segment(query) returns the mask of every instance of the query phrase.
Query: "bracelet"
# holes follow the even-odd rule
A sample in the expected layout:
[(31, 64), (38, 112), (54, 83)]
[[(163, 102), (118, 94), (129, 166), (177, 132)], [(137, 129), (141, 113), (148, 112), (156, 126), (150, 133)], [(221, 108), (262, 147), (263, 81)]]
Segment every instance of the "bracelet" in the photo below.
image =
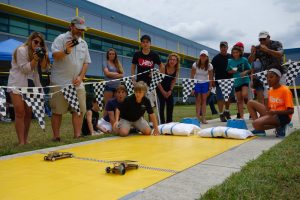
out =
[(66, 48), (64, 51), (65, 54), (69, 55), (70, 53), (69, 51), (68, 53)]

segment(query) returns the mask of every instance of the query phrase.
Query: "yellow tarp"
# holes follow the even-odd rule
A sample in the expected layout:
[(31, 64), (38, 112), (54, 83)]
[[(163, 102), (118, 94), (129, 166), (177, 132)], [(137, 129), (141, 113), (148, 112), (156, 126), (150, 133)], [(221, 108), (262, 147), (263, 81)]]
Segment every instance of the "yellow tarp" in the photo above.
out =
[[(145, 188), (175, 174), (175, 173), (151, 170), (140, 168), (127, 171), (125, 175), (109, 174), (105, 174), (105, 168), (112, 165), (88, 160), (82, 160), (74, 158), (70, 158), (49, 162), (43, 160), (44, 155), (40, 154), (33, 154), (35, 155), (26, 156), (0, 161), (0, 199), (33, 199), (31, 200), (49, 199), (116, 199), (138, 190)], [(153, 167), (181, 171), (247, 141), (248, 140), (241, 140), (201, 138), (196, 136), (187, 137), (171, 136), (132, 136), (134, 137), (120, 138), (99, 142), (61, 150), (74, 153), (76, 157), (92, 158), (103, 160), (137, 160), (138, 164)]]

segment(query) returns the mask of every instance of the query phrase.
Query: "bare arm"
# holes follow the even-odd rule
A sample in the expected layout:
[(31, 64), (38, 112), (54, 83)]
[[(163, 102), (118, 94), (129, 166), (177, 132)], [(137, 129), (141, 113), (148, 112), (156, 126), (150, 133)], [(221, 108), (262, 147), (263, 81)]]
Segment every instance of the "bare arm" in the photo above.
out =
[(85, 65), (84, 63), (81, 71), (79, 75), (73, 80), (73, 84), (76, 86), (79, 86), (82, 82), (82, 81), (84, 78), (88, 68), (88, 63), (85, 63)]
[[(131, 64), (131, 76), (134, 76), (135, 74), (136, 69), (136, 65), (135, 64)], [(132, 77), (132, 78), (133, 83), (137, 82), (136, 81), (135, 77)]]
[(92, 112), (91, 111), (87, 111), (86, 116), (86, 118), (89, 130), (92, 135), (94, 132), (94, 130), (92, 122)]
[(211, 71), (208, 71), (209, 79), (209, 88), (213, 87), (212, 86), (213, 80), (213, 70), (209, 70)]
[(196, 72), (196, 69), (192, 67), (191, 73), (190, 76), (191, 79), (195, 79), (194, 78)]
[(274, 114), (279, 115), (289, 115), (294, 113), (294, 108), (288, 108), (287, 110), (277, 111), (268, 111), (268, 113), (272, 114), (276, 115)]
[(103, 70), (105, 76), (109, 78), (117, 79), (118, 78), (122, 78), (123, 77), (123, 73), (114, 72), (110, 72), (106, 66)]
[(154, 113), (153, 113), (149, 115), (150, 119), (150, 120), (153, 124), (154, 130), (153, 134), (155, 135), (159, 135), (158, 124), (157, 119)]
[(70, 54), (73, 48), (72, 45), (73, 45), (72, 41), (67, 41), (65, 45), (66, 49), (65, 47), (65, 50), (64, 50), (53, 52), (53, 56), (54, 60), (61, 60), (63, 59)]
[(114, 111), (108, 111), (108, 117), (109, 115), (110, 122), (113, 128), (115, 121), (115, 116)]

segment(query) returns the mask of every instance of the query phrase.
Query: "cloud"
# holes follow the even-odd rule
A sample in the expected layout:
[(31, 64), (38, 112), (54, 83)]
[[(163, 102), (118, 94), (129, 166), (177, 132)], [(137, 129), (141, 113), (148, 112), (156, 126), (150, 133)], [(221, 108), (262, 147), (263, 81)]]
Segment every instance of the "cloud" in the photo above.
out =
[(300, 1), (298, 0), (275, 0), (274, 3), (275, 7), (276, 6), (282, 7), (285, 11), (290, 12), (299, 12), (300, 8)]
[(279, 40), (283, 43), (283, 47), (286, 48), (299, 48), (300, 46), (300, 39), (299, 41), (300, 35), (300, 20), (297, 21), (289, 25), (287, 29), (284, 29), (279, 32), (275, 34), (274, 33), (274, 37), (279, 38)]

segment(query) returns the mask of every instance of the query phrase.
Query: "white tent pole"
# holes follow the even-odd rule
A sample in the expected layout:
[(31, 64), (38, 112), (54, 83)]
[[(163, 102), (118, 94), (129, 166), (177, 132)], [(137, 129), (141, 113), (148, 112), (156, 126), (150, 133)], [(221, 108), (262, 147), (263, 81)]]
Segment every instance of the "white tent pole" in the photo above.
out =
[(298, 97), (297, 92), (296, 86), (295, 79), (293, 80), (294, 92), (294, 96), (295, 94), (297, 108), (298, 116), (299, 124), (300, 122), (300, 109)]
[(161, 124), (159, 111), (159, 107), (158, 103), (156, 90), (154, 90), (156, 105), (158, 120), (158, 124), (160, 125)]

